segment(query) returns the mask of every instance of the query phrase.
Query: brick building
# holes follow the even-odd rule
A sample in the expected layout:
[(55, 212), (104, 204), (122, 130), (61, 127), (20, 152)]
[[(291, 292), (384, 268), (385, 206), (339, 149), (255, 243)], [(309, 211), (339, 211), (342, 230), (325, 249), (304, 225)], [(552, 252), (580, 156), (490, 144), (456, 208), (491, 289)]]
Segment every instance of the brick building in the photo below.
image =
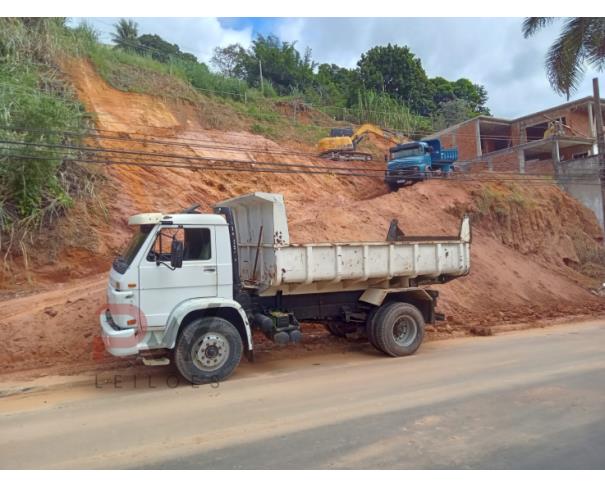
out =
[(484, 170), (529, 173), (550, 173), (557, 172), (561, 161), (567, 161), (590, 156), (597, 153), (596, 130), (592, 96), (580, 99), (511, 120), (487, 116), (479, 116), (447, 128), (428, 137), (440, 139), (443, 147), (458, 147), (460, 166), (472, 171)]

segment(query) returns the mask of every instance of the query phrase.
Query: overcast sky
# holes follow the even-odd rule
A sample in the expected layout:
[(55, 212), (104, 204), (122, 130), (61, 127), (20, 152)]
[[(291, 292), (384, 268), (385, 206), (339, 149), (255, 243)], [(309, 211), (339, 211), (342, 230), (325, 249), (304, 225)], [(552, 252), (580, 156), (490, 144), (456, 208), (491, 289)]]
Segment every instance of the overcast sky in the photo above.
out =
[[(429, 77), (441, 76), (453, 80), (463, 77), (485, 86), (489, 96), (488, 105), (495, 116), (513, 118), (565, 102), (565, 98), (555, 94), (548, 84), (544, 68), (544, 57), (548, 47), (557, 36), (561, 26), (559, 21), (530, 39), (524, 39), (521, 33), (522, 19), (491, 18), (276, 18), (136, 18), (140, 33), (154, 33), (194, 54), (202, 61), (208, 62), (215, 46), (224, 46), (237, 42), (247, 47), (256, 34), (274, 34), (286, 41), (297, 41), (297, 46), (302, 53), (307, 45), (312, 49), (313, 59), (321, 63), (332, 63), (351, 68), (355, 66), (360, 54), (374, 46), (390, 43), (408, 46), (420, 59)], [(101, 39), (108, 42), (117, 18), (88, 19), (101, 34)], [(578, 98), (592, 94), (591, 79), (597, 74), (589, 68), (579, 89), (571, 98)]]

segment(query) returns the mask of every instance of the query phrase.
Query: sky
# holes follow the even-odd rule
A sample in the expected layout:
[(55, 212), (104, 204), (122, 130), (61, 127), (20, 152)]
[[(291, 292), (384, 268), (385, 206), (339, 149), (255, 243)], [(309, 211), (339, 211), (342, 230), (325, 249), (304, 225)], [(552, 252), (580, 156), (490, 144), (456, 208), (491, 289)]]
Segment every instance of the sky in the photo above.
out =
[[(495, 117), (514, 118), (566, 102), (566, 98), (555, 94), (547, 80), (544, 65), (544, 58), (548, 48), (557, 36), (562, 23), (556, 22), (533, 37), (525, 40), (521, 32), (522, 18), (133, 18), (139, 25), (139, 33), (158, 34), (169, 42), (178, 44), (183, 51), (192, 53), (208, 64), (215, 47), (238, 43), (247, 48), (257, 34), (275, 34), (283, 41), (297, 41), (297, 47), (302, 53), (307, 46), (311, 48), (314, 61), (321, 63), (332, 63), (353, 69), (362, 53), (377, 45), (393, 44), (406, 45), (419, 57), (429, 77), (441, 76), (452, 81), (463, 77), (486, 87), (489, 98), (487, 104)], [(108, 42), (117, 18), (86, 18), (100, 33), (102, 41)], [(582, 83), (572, 99), (592, 95), (592, 78), (598, 74), (592, 69), (587, 68)], [(80, 19), (71, 19), (76, 25)]]

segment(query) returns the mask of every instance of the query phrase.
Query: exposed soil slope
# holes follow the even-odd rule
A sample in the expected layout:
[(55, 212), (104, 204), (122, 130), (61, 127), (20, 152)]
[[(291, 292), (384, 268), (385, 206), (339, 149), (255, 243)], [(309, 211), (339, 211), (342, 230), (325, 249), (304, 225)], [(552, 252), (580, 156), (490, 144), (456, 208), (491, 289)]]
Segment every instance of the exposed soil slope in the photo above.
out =
[[(586, 252), (597, 252), (601, 233), (592, 213), (554, 186), (512, 187), (503, 182), (486, 184), (440, 180), (426, 182), (389, 194), (380, 177), (340, 177), (332, 175), (256, 173), (119, 166), (103, 167), (108, 182), (101, 191), (107, 207), (107, 218), (91, 217), (89, 213), (74, 211), (61, 224), (67, 227), (61, 253), (53, 257), (40, 252), (32, 257), (31, 284), (44, 294), (13, 298), (7, 293), (0, 325), (0, 338), (5, 348), (0, 367), (15, 370), (52, 365), (93, 366), (93, 338), (98, 332), (97, 310), (103, 303), (104, 278), (111, 260), (128, 237), (127, 216), (142, 211), (173, 211), (199, 202), (206, 211), (216, 201), (253, 191), (283, 192), (286, 201), (292, 241), (384, 240), (390, 220), (396, 217), (407, 234), (457, 234), (460, 215), (467, 210), (474, 215), (471, 275), (439, 287), (442, 292), (440, 308), (449, 315), (453, 329), (566, 315), (603, 312), (603, 299), (587, 289), (596, 283), (578, 272)], [(71, 64), (68, 70), (79, 95), (89, 111), (97, 115), (97, 128), (124, 133), (113, 133), (115, 140), (90, 140), (89, 144), (115, 149), (237, 160), (233, 167), (251, 167), (263, 161), (313, 164), (319, 168), (336, 164), (300, 154), (301, 148), (313, 153), (314, 148), (277, 142), (243, 131), (247, 123), (235, 117), (232, 131), (208, 130), (210, 113), (201, 107), (113, 89), (99, 77), (88, 63)], [(141, 137), (170, 137), (173, 145), (161, 145), (140, 141)], [(86, 235), (86, 246), (68, 236), (79, 232)], [(375, 151), (386, 150), (386, 144), (372, 138)], [(379, 160), (370, 164), (363, 167), (383, 168), (385, 162)], [(16, 279), (12, 289), (26, 287)], [(279, 153), (289, 148), (297, 154)], [(73, 282), (74, 277), (86, 279)]]

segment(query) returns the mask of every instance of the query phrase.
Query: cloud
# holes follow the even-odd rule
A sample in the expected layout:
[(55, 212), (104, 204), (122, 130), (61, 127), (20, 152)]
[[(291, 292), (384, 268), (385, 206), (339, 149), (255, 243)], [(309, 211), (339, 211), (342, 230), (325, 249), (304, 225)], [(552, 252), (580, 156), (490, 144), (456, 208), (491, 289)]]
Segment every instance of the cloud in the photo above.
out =
[[(311, 47), (314, 59), (319, 62), (333, 63), (353, 68), (362, 53), (376, 45), (393, 44), (406, 45), (420, 58), (429, 77), (440, 76), (453, 80), (464, 77), (485, 86), (489, 96), (488, 104), (494, 115), (502, 117), (515, 117), (565, 102), (565, 98), (554, 93), (547, 80), (544, 65), (544, 57), (549, 46), (559, 33), (560, 24), (556, 23), (529, 39), (524, 39), (521, 32), (521, 18), (306, 18), (302, 19), (281, 19), (276, 33), (284, 40), (298, 40), (298, 48)], [(576, 97), (591, 95), (591, 78), (596, 75), (594, 70), (588, 69)]]
[[(182, 51), (189, 52), (197, 56), (199, 60), (208, 63), (215, 47), (219, 46), (223, 47), (234, 43), (238, 43), (245, 47), (249, 46), (253, 37), (253, 31), (252, 26), (246, 26), (238, 29), (223, 25), (217, 18), (132, 18), (139, 25), (139, 34), (156, 34), (169, 42), (178, 44)], [(93, 26), (101, 32), (103, 41), (110, 41), (110, 33), (114, 31), (113, 24), (117, 23), (118, 18), (104, 18), (102, 19), (87, 19)], [(74, 19), (72, 23), (78, 23), (78, 19)]]

